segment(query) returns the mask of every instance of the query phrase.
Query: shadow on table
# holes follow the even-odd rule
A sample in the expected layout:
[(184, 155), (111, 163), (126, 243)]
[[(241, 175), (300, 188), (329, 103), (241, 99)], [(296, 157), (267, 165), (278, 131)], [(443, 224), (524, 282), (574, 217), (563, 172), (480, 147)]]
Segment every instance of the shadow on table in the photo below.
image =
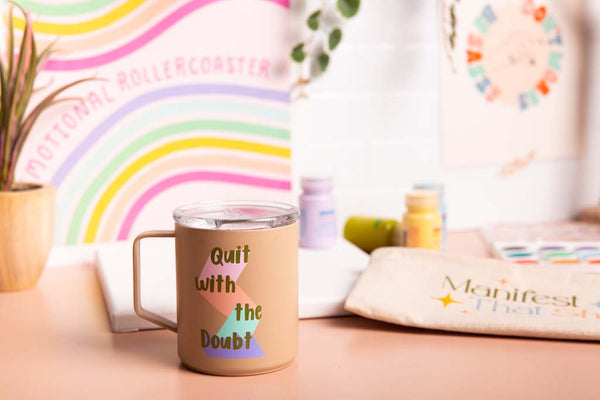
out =
[(129, 333), (113, 334), (112, 337), (113, 347), (117, 352), (121, 352), (136, 356), (155, 363), (177, 368), (180, 363), (177, 353), (177, 340), (176, 335), (164, 330), (155, 330), (151, 331), (146, 331)]
[(357, 316), (351, 316), (347, 317), (331, 318), (323, 320), (333, 329), (359, 329), (363, 331), (386, 333), (384, 332), (394, 333), (398, 333), (421, 336), (435, 336), (458, 337), (463, 337), (467, 338), (471, 337), (484, 338), (489, 338), (520, 339), (524, 338), (504, 336), (485, 335), (470, 333), (454, 332), (430, 329), (404, 326), (370, 319)]
[(405, 335), (455, 338), (476, 339), (479, 341), (487, 341), (491, 340), (495, 341), (502, 340), (510, 342), (517, 341), (544, 342), (550, 342), (558, 345), (562, 342), (570, 342), (584, 346), (598, 343), (595, 341), (585, 341), (570, 339), (562, 339), (538, 337), (512, 336), (491, 334), (486, 334), (462, 332), (457, 332), (420, 328), (409, 327), (370, 319), (357, 316), (347, 316), (349, 317), (328, 318), (322, 320), (333, 329), (358, 330), (376, 333), (400, 333)]
[(347, 317), (329, 318), (321, 320), (333, 328), (342, 329), (359, 329), (368, 331), (389, 332), (400, 332), (414, 334), (424, 334), (443, 333), (439, 331), (437, 331), (403, 326), (365, 318), (356, 316), (349, 316)]

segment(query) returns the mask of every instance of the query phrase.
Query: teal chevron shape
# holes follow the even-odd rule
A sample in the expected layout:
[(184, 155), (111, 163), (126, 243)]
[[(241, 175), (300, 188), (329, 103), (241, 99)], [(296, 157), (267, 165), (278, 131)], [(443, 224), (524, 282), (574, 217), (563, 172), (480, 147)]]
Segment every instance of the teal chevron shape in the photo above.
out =
[(217, 334), (220, 337), (224, 337), (231, 336), (234, 332), (241, 336), (243, 336), (246, 332), (250, 332), (253, 334), (259, 322), (260, 321), (256, 319), (247, 321), (242, 318), (239, 322), (236, 319), (236, 311), (234, 308), (225, 322), (220, 329)]

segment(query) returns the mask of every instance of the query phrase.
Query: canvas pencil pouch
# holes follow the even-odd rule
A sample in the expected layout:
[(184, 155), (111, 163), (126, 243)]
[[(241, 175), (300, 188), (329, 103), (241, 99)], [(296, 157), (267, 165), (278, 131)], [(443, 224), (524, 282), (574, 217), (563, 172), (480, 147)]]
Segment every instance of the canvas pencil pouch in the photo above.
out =
[(345, 302), (346, 310), (365, 317), (406, 326), (471, 333), (563, 339), (600, 340), (600, 273), (549, 270), (538, 266), (523, 266), (500, 260), (479, 258), (418, 249), (398, 248), (381, 248), (372, 253), (370, 265), (358, 280)]

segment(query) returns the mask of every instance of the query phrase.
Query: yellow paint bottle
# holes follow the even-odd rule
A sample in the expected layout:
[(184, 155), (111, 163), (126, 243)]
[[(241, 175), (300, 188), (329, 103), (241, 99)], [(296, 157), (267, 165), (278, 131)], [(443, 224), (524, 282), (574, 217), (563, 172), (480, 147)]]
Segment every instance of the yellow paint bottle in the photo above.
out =
[(437, 192), (425, 190), (416, 190), (409, 192), (406, 196), (406, 205), (408, 210), (404, 215), (402, 224), (403, 242), (406, 247), (421, 248), (436, 250), (441, 250), (441, 236), (442, 218), (438, 208), (439, 198)]

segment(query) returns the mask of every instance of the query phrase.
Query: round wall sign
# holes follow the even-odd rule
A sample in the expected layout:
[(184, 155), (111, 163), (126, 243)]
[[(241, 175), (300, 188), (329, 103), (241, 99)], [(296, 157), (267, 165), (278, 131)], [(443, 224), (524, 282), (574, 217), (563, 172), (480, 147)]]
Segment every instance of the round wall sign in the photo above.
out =
[(510, 105), (515, 105), (523, 111), (536, 106), (546, 97), (550, 95), (559, 78), (563, 55), (562, 49), (563, 41), (561, 30), (556, 20), (549, 12), (547, 6), (533, 0), (525, 0), (516, 2), (506, 2), (498, 6), (486, 5), (474, 21), (474, 28), (467, 37), (467, 55), (468, 73), (473, 78), (476, 88), (488, 102), (498, 102)]

